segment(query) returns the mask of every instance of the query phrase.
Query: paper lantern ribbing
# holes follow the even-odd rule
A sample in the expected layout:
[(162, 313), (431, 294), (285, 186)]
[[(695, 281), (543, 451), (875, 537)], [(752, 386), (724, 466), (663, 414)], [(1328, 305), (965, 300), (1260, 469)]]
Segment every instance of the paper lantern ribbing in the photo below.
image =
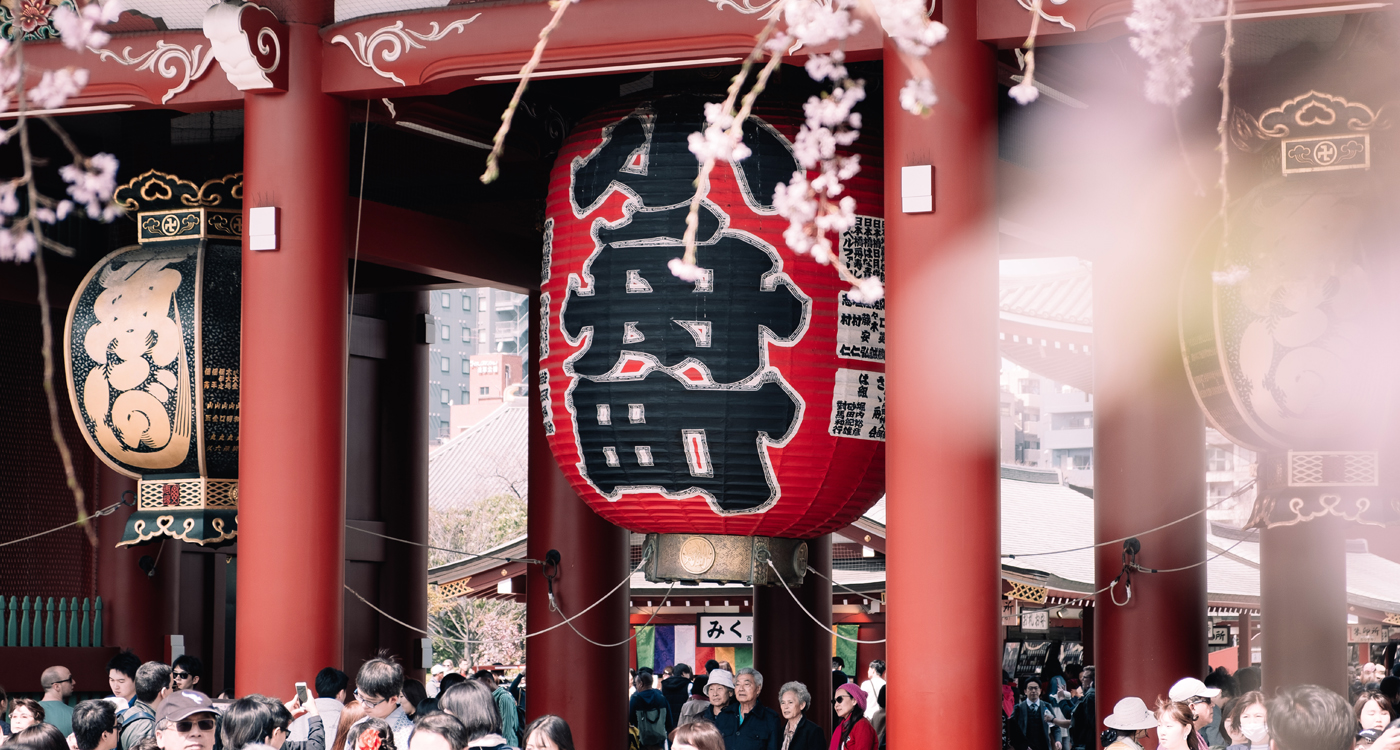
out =
[[(666, 265), (679, 255), (698, 163), (687, 147), (687, 136), (703, 128), (703, 97), (677, 94), (605, 111), (585, 119), (566, 140), (549, 185), (541, 309), (541, 396), (550, 448), (576, 491), (600, 515), (633, 531), (809, 539), (848, 525), (882, 495), (884, 482), (884, 304), (853, 304), (834, 269), (792, 252), (782, 238), (788, 222), (773, 209), (774, 189), (797, 169), (790, 142), (801, 122), (788, 111), (760, 111), (745, 127), (745, 143), (754, 153), (740, 163), (717, 165), (698, 216), (700, 281), (679, 280)], [(840, 238), (840, 253), (858, 275), (883, 274), (883, 205), (878, 146), (865, 134), (858, 143), (862, 172), (848, 187), (858, 202), (859, 223)]]

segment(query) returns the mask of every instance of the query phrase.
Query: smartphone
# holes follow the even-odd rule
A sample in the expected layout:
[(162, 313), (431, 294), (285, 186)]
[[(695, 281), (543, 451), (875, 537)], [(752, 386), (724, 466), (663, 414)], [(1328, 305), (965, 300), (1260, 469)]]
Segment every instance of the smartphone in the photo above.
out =
[(307, 682), (296, 682), (295, 687), (298, 701), (303, 705), (308, 705), (311, 699), (307, 690)]

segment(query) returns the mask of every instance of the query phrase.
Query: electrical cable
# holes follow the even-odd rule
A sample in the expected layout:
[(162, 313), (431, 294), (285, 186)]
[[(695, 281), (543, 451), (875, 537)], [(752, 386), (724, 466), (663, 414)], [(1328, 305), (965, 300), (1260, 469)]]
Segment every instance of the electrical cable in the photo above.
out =
[(354, 306), (358, 266), (358, 253), (360, 245), (362, 217), (366, 174), (368, 137), (370, 124), (370, 110), (372, 100), (367, 99), (365, 119), (360, 180), (358, 196), (349, 293), (346, 342), (348, 348), (353, 324)]
[(838, 632), (827, 626), (815, 617), (795, 595), (788, 586), (770, 558), (764, 560), (777, 576), (780, 582), (793, 600), (812, 621), (824, 630), (842, 640), (859, 644), (879, 644), (886, 643), (887, 639), (871, 640), (861, 640), (842, 635)]
[(814, 568), (809, 566), (807, 569), (808, 572), (813, 573), (829, 582), (834, 586), (839, 587), (849, 592), (874, 603), (883, 604), (881, 600), (869, 596), (863, 593), (850, 588), (843, 584), (837, 583), (834, 579), (823, 574)]
[(476, 640), (462, 639), (441, 635), (437, 635), (397, 619), (372, 603), (347, 584), (343, 584), (344, 588), (370, 608), (392, 621), (413, 631), (429, 636), (453, 642), (475, 645), (490, 643), (513, 643), (549, 632), (570, 623), (588, 612), (609, 598), (631, 579), (632, 575), (640, 571), (647, 561), (645, 554), (640, 564), (605, 595), (575, 615), (537, 632), (523, 634), (520, 638), (508, 639)]
[(1251, 480), (1229, 495), (1203, 508), (1188, 515), (1142, 532), (1126, 536), (1116, 539), (1079, 547), (1056, 551), (1012, 554), (1003, 553), (1000, 557), (1010, 559), (1053, 555), (1093, 549), (1103, 546), (1107, 546), (1121, 543), (1135, 537), (1145, 536), (1188, 520), (1215, 508), (1227, 501), (1236, 497), (1254, 485), (1257, 480)]
[[(593, 640), (581, 633), (569, 620), (565, 620), (572, 631), (582, 639), (593, 645), (605, 648), (611, 648), (624, 645), (639, 637), (640, 631), (622, 641), (611, 644), (604, 644)], [(551, 610), (556, 612), (563, 616), (563, 612), (559, 609), (551, 591), (549, 598)], [(653, 622), (662, 606), (657, 606), (648, 621), (639, 627), (648, 627)], [(666, 598), (670, 596), (677, 583), (673, 581), (663, 598), (663, 605)]]
[(385, 539), (433, 550), (468, 556), (462, 560), (457, 560), (447, 564), (454, 564), (480, 559), (489, 559), (507, 562), (521, 562), (542, 565), (542, 561), (531, 558), (515, 558), (473, 553), (447, 548), (432, 545), (405, 539), (394, 537), (351, 525), (347, 521), (346, 528)]
[(94, 519), (111, 514), (120, 506), (133, 504), (121, 501), (96, 511), (86, 519), (81, 519), (24, 537), (0, 543), (0, 548), (24, 542), (78, 525), (87, 520)]

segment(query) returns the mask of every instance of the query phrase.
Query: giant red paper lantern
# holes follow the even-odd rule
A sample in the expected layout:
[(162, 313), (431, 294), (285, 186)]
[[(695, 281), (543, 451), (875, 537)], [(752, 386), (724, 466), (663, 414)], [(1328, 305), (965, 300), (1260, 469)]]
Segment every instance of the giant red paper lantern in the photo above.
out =
[[(745, 126), (745, 143), (754, 153), (740, 163), (717, 165), (698, 218), (700, 282), (683, 281), (668, 271), (667, 262), (678, 257), (698, 163), (687, 147), (687, 136), (703, 128), (703, 96), (659, 96), (590, 115), (567, 138), (550, 179), (543, 275), (540, 390), (550, 448), (576, 491), (601, 516), (632, 531), (810, 539), (856, 520), (884, 491), (884, 304), (859, 305), (849, 301), (835, 269), (790, 251), (782, 236), (788, 222), (773, 210), (774, 189), (798, 168), (789, 143), (800, 125), (800, 107), (762, 110)], [(839, 239), (842, 256), (858, 274), (883, 273), (883, 204), (878, 146), (867, 132), (858, 143), (862, 172), (848, 184), (861, 221)]]

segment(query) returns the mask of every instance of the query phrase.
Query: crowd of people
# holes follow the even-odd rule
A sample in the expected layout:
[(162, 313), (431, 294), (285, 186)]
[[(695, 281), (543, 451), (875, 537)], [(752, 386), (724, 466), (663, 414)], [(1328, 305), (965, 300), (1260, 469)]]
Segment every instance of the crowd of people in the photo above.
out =
[(1142, 750), (1142, 741), (1154, 731), (1160, 750), (1400, 750), (1400, 719), (1396, 712), (1400, 663), (1389, 677), (1383, 665), (1365, 664), (1354, 670), (1349, 698), (1313, 684), (1287, 688), (1270, 697), (1262, 691), (1260, 668), (1252, 666), (1231, 674), (1221, 667), (1204, 678), (1184, 677), (1155, 699), (1151, 708), (1141, 696), (1120, 699), (1101, 725), (1097, 723), (1093, 666), (1069, 675), (1053, 675), (1046, 686), (1030, 675), (1015, 682), (1008, 673), (1003, 675), (1003, 749), (1012, 750)]
[(873, 659), (868, 669), (868, 679), (858, 686), (844, 671), (844, 661), (838, 656), (832, 660), (833, 731), (829, 736), (819, 724), (806, 715), (813, 701), (810, 689), (803, 682), (789, 681), (778, 687), (779, 712), (758, 703), (764, 687), (764, 676), (751, 666), (736, 670), (726, 661), (708, 660), (703, 674), (696, 675), (687, 663), (664, 667), (659, 677), (651, 667), (631, 671), (629, 715), (635, 746), (641, 750), (654, 750), (695, 748), (699, 750), (884, 750), (885, 662)]
[(6, 750), (469, 750), (575, 750), (570, 729), (562, 717), (546, 715), (525, 726), (518, 702), (519, 678), (508, 689), (498, 683), (499, 670), (483, 669), (469, 675), (435, 667), (429, 685), (406, 677), (400, 664), (383, 656), (365, 662), (351, 683), (348, 674), (331, 667), (319, 671), (313, 684), (296, 683), (297, 697), (288, 703), (261, 694), (213, 699), (201, 691), (202, 665), (195, 656), (181, 656), (170, 665), (155, 661), (143, 662), (126, 650), (108, 662), (110, 696), (69, 705), (75, 686), (70, 670), (60, 666), (45, 669), (39, 681), (45, 693), (41, 702), (21, 697), (10, 702), (0, 690), (0, 703), (7, 707), (0, 723), (0, 742)]

